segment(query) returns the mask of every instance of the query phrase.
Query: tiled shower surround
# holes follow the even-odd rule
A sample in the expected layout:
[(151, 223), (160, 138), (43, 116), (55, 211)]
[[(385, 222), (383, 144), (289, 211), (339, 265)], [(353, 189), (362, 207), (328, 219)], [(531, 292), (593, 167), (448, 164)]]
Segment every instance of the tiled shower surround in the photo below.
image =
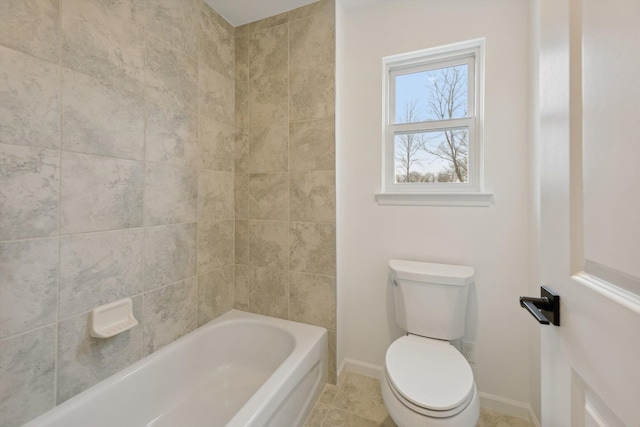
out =
[[(334, 2), (325, 0), (291, 12), (234, 29), (201, 0), (1, 0), (0, 5), (0, 427), (18, 426), (234, 307), (324, 326), (330, 330), (332, 378), (335, 374), (335, 321)], [(98, 339), (88, 336), (89, 309), (125, 297), (131, 297), (139, 326), (111, 339)]]
[(336, 298), (335, 203), (335, 17), (334, 1), (324, 0), (312, 5), (236, 28), (236, 124), (238, 131), (236, 142), (235, 173), (235, 308), (321, 326), (329, 330), (329, 379), (335, 383)]

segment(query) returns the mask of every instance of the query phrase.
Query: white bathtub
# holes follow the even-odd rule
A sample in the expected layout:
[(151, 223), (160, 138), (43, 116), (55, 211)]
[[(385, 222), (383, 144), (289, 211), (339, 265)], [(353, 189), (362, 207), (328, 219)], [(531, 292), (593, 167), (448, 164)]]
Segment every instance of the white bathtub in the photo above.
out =
[(143, 426), (164, 427), (216, 427), (220, 426), (247, 427), (268, 426), (277, 427), (302, 425), (326, 379), (326, 365), (327, 332), (324, 328), (232, 310), (126, 369), (99, 383), (30, 422), (24, 427), (139, 427)]

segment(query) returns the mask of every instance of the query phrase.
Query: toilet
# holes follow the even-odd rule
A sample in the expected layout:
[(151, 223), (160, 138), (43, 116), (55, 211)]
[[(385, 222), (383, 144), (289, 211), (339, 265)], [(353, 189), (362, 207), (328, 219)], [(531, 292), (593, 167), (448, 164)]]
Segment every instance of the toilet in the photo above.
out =
[(397, 260), (389, 260), (389, 268), (392, 281), (397, 324), (408, 334), (396, 340), (387, 349), (381, 387), (384, 402), (390, 415), (399, 427), (474, 427), (478, 421), (480, 409), (479, 399), (470, 365), (462, 354), (448, 342), (462, 337), (464, 333), (468, 290), (474, 279), (474, 271), (472, 267)]

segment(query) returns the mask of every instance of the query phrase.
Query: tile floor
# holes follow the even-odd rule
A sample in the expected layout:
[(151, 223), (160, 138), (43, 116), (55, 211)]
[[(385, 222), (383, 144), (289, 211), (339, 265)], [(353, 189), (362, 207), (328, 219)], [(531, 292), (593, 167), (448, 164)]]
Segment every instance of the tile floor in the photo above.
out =
[[(340, 386), (327, 384), (305, 423), (303, 427), (396, 427), (396, 425), (388, 414), (384, 405), (380, 391), (379, 380), (374, 378), (364, 376), (353, 373), (347, 373)], [(531, 427), (528, 421), (486, 409), (481, 409), (481, 415), (476, 427)]]

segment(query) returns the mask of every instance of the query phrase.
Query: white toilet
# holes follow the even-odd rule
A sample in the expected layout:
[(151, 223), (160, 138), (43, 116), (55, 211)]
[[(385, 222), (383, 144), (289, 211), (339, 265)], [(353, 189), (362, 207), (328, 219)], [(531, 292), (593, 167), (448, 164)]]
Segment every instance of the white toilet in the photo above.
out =
[(386, 351), (384, 376), (381, 380), (382, 395), (389, 413), (399, 427), (474, 427), (479, 417), (480, 405), (471, 367), (459, 351), (447, 342), (462, 337), (464, 333), (468, 290), (474, 279), (474, 271), (471, 267), (396, 260), (389, 260), (389, 266), (392, 278), (397, 324), (409, 334), (394, 341)]

